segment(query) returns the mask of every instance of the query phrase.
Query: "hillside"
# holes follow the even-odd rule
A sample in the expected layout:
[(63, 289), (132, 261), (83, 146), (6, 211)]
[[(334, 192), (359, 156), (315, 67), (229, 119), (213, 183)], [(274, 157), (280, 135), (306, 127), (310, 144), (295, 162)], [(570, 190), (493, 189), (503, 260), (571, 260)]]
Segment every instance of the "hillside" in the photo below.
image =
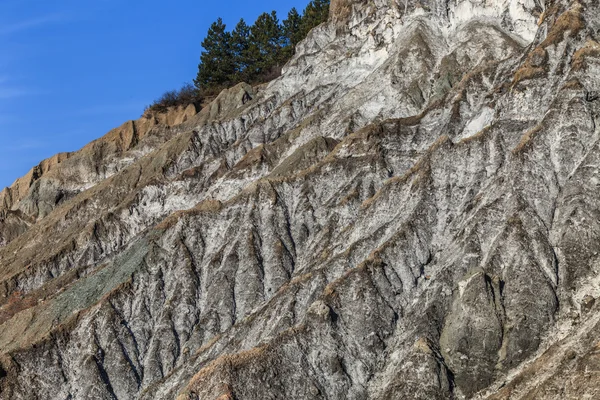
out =
[(201, 111), (192, 105), (132, 120), (77, 152), (61, 154), (43, 162), (0, 194), (0, 398), (5, 399), (467, 399), (576, 399), (600, 397), (599, 343), (600, 161), (600, 4), (595, 0), (333, 0), (329, 22), (313, 28), (276, 80), (262, 86), (238, 85), (224, 91)]

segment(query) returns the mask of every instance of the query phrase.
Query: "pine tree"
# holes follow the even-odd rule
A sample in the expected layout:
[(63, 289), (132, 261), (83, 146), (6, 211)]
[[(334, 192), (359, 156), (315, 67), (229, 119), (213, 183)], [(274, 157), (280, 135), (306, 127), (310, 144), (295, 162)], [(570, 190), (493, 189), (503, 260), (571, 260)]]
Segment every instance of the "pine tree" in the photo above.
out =
[(303, 38), (301, 37), (300, 26), (302, 21), (302, 17), (295, 8), (292, 8), (288, 14), (288, 17), (282, 22), (282, 31), (285, 43), (281, 50), (281, 59), (286, 63), (295, 53), (295, 47)]
[(249, 42), (250, 34), (250, 28), (246, 23), (243, 17), (236, 26), (231, 35), (231, 41), (234, 63), (234, 73), (232, 74), (231, 81), (234, 82), (249, 81), (248, 67), (252, 61), (250, 54), (250, 46)]
[(302, 21), (302, 17), (299, 13), (296, 8), (292, 8), (288, 14), (287, 19), (283, 21), (283, 32), (287, 40), (287, 45), (292, 46), (293, 49), (303, 38), (300, 30)]
[(201, 44), (204, 49), (201, 55), (197, 76), (194, 82), (197, 88), (203, 92), (209, 92), (212, 90), (216, 90), (230, 83), (230, 80), (235, 70), (233, 52), (231, 46), (231, 34), (226, 31), (226, 26), (220, 18), (211, 25), (206, 37)]
[(244, 81), (250, 83), (265, 82), (278, 76), (281, 68), (294, 54), (296, 45), (305, 38), (310, 30), (328, 19), (330, 0), (311, 0), (301, 16), (295, 8), (291, 9), (284, 21), (280, 25), (276, 12), (264, 13), (259, 16), (253, 26), (249, 27), (242, 18), (232, 32), (227, 32), (226, 27), (221, 18), (212, 24), (202, 44), (203, 50), (198, 67), (198, 73), (194, 82), (200, 94), (210, 94), (230, 85)]
[(300, 34), (302, 38), (305, 38), (308, 34), (310, 30), (319, 25), (327, 20), (329, 16), (329, 12), (330, 0), (312, 0), (307, 6), (304, 11), (300, 28)]
[(283, 61), (283, 57), (281, 49), (285, 46), (285, 39), (282, 28), (279, 23), (276, 12), (272, 11), (271, 13), (264, 13), (260, 15), (250, 30), (249, 53), (249, 60), (252, 71), (250, 75), (254, 78), (272, 73), (274, 69), (282, 65)]

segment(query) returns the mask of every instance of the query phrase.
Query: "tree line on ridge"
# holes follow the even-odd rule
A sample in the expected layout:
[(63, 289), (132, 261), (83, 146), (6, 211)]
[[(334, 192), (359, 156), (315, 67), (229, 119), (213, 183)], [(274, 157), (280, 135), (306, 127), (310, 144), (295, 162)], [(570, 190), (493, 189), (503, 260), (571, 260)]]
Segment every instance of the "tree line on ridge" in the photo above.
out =
[(218, 94), (221, 90), (241, 82), (256, 84), (267, 82), (279, 76), (284, 65), (294, 54), (296, 45), (305, 38), (310, 30), (328, 19), (330, 0), (311, 0), (301, 15), (295, 7), (290, 10), (286, 19), (280, 22), (275, 11), (262, 13), (252, 25), (248, 25), (244, 19), (239, 20), (233, 30), (229, 30), (221, 18), (212, 23), (202, 43), (203, 50), (201, 54), (196, 78), (190, 83), (184, 85), (181, 89), (166, 92), (149, 107), (145, 111), (164, 112), (170, 107), (194, 103), (202, 103), (203, 99)]

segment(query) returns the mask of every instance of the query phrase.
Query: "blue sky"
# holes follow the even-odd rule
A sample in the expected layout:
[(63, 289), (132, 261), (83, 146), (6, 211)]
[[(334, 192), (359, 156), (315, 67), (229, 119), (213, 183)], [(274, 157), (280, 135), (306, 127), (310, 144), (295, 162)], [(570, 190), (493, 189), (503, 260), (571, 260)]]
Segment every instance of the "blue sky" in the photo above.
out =
[(263, 0), (259, 1), (227, 0), (221, 1), (159, 0), (0, 0), (0, 189), (9, 185), (41, 160), (59, 152), (76, 150), (130, 119), (138, 119), (145, 106), (165, 91), (180, 87), (184, 82), (191, 81), (195, 75), (201, 49), (200, 44), (211, 22), (221, 16), (230, 29), (242, 17), (251, 23), (263, 11), (277, 10), (282, 20), (291, 7), (304, 8), (309, 0)]

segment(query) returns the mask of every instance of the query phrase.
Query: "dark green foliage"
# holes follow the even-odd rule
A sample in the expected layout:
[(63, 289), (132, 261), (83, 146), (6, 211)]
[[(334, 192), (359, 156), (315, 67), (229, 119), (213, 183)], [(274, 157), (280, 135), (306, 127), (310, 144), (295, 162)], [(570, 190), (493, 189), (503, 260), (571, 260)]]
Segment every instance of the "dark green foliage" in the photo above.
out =
[(182, 105), (195, 104), (200, 104), (202, 101), (202, 97), (194, 85), (188, 83), (188, 84), (183, 85), (181, 89), (165, 92), (161, 97), (154, 101), (152, 105), (146, 107), (145, 112), (151, 112), (162, 113), (167, 111), (170, 107), (174, 107)]
[(256, 78), (261, 76), (270, 74), (272, 70), (281, 66), (285, 61), (282, 56), (282, 49), (285, 45), (285, 38), (280, 24), (275, 11), (271, 13), (264, 13), (259, 16), (255, 23), (250, 29), (249, 47), (250, 49), (249, 77)]
[(304, 38), (301, 33), (302, 16), (298, 12), (296, 8), (292, 8), (288, 14), (288, 18), (283, 21), (283, 34), (286, 41), (286, 45), (283, 50), (284, 56), (287, 58), (291, 57), (294, 54), (296, 45)]
[(211, 25), (206, 37), (201, 44), (204, 49), (201, 55), (197, 78), (194, 81), (197, 88), (208, 91), (228, 85), (235, 71), (234, 53), (232, 49), (232, 45), (231, 34), (226, 31), (226, 26), (220, 18)]
[(243, 81), (253, 84), (270, 81), (280, 75), (281, 69), (286, 62), (293, 56), (297, 44), (304, 39), (310, 30), (328, 19), (330, 0), (312, 0), (304, 11), (304, 15), (300, 15), (295, 8), (290, 11), (286, 19), (281, 24), (275, 11), (261, 14), (252, 26), (248, 26), (244, 20), (240, 20), (232, 32), (228, 32), (221, 18), (212, 24), (202, 44), (203, 49), (198, 70), (198, 74), (194, 82), (200, 93), (207, 95), (215, 94), (222, 89)]
[(305, 9), (300, 26), (300, 34), (303, 39), (308, 35), (309, 31), (320, 24), (328, 19), (329, 14), (329, 10), (330, 0), (312, 0)]
[(236, 26), (231, 35), (231, 47), (233, 52), (234, 62), (234, 72), (230, 80), (233, 82), (239, 82), (248, 80), (249, 75), (247, 69), (248, 65), (252, 64), (252, 58), (250, 52), (250, 28), (246, 23), (244, 19), (241, 19)]

